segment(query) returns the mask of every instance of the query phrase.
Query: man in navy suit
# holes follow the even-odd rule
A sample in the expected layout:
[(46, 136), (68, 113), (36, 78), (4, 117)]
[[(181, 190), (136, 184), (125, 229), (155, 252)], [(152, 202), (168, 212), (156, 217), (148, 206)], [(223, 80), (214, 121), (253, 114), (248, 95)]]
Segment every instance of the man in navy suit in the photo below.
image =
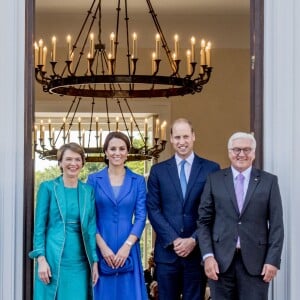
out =
[(212, 299), (221, 300), (263, 300), (268, 299), (268, 289), (269, 283), (275, 277), (280, 264), (284, 236), (282, 204), (279, 188), (276, 176), (253, 167), (252, 163), (255, 157), (256, 140), (250, 133), (237, 132), (230, 137), (228, 144), (228, 151), (231, 167), (219, 171), (213, 174), (209, 175), (203, 192), (199, 209), (199, 222), (198, 239), (204, 261), (205, 271), (208, 277), (211, 290)]
[[(170, 140), (176, 153), (173, 157), (152, 167), (148, 181), (148, 189), (147, 202), (148, 216), (156, 234), (156, 238), (154, 252), (154, 256), (156, 267), (159, 299), (164, 300), (177, 300), (181, 299), (188, 300), (200, 300), (204, 299), (206, 280), (203, 267), (201, 264), (201, 257), (199, 248), (197, 244), (197, 237), (196, 232), (197, 228), (198, 208), (202, 191), (207, 177), (209, 173), (219, 170), (219, 165), (214, 162), (201, 158), (193, 152), (193, 146), (195, 139), (195, 135), (191, 123), (185, 119), (178, 119), (172, 124)], [(184, 177), (185, 182), (185, 186), (182, 187), (180, 177)]]

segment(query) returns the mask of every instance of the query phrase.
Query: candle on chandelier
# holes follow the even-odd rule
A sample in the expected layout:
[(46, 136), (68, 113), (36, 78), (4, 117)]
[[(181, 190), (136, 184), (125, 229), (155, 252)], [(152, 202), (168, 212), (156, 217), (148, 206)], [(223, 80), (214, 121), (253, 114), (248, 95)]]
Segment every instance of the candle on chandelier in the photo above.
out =
[(111, 75), (112, 75), (112, 60), (111, 62), (112, 58), (112, 54), (110, 53), (108, 53), (108, 74)]
[(98, 126), (99, 128), (98, 118), (97, 116), (95, 120), (96, 122), (96, 134), (98, 134), (99, 129)]
[(72, 52), (70, 56), (70, 71), (72, 74), (73, 70), (73, 66), (74, 56), (74, 52)]
[(132, 36), (133, 40), (132, 56), (133, 59), (137, 58), (137, 34), (134, 32)]
[(51, 133), (51, 137), (54, 145), (55, 135), (55, 128), (53, 126)]
[(161, 139), (162, 141), (166, 141), (166, 123), (167, 125), (166, 121), (164, 121), (161, 126)]
[(174, 40), (174, 50), (175, 56), (176, 58), (174, 59), (178, 59), (179, 55), (179, 36), (176, 34), (175, 33)]
[(56, 59), (56, 38), (54, 35), (52, 38), (52, 61), (54, 61), (55, 63)]
[(37, 144), (37, 127), (35, 124), (33, 134), (34, 144)]
[(131, 116), (130, 121), (130, 135), (132, 138), (133, 134), (133, 119)]
[(191, 40), (191, 62), (195, 62), (195, 37), (192, 37)]
[(211, 42), (208, 42), (205, 48), (206, 64), (209, 68), (211, 65)]
[(40, 135), (41, 143), (44, 144), (44, 138), (45, 130), (45, 126), (42, 126), (42, 131), (41, 129)]
[(206, 44), (204, 39), (201, 40), (200, 55), (200, 65), (202, 66), (206, 64), (205, 51), (205, 46)]
[(35, 67), (39, 66), (38, 65), (39, 57), (39, 48), (37, 42), (34, 43), (35, 58)]
[(152, 54), (152, 73), (153, 75), (156, 70), (156, 54), (154, 51)]
[(47, 52), (47, 48), (45, 45), (43, 48), (42, 63), (43, 67), (43, 71), (46, 71), (46, 64)]
[(43, 133), (42, 134), (43, 128), (43, 120), (41, 120), (40, 123), (40, 139), (42, 139)]
[(43, 61), (43, 41), (41, 38), (38, 43), (38, 65), (41, 65)]
[(159, 118), (156, 119), (155, 128), (155, 139), (158, 139), (159, 138), (160, 128), (160, 122)]
[(148, 120), (146, 117), (144, 125), (144, 135), (146, 139), (148, 136)]
[(49, 138), (51, 138), (51, 129), (52, 131), (51, 126), (52, 126), (51, 123), (51, 119), (48, 119), (48, 130)]
[(114, 49), (115, 35), (113, 31), (110, 36), (110, 48), (111, 58), (114, 59), (115, 55), (115, 47)]
[(119, 117), (116, 117), (116, 131), (119, 131)]
[(91, 56), (90, 52), (88, 52), (87, 57), (87, 75), (88, 75), (92, 74), (90, 72), (90, 60)]
[(79, 116), (78, 121), (78, 128), (79, 138), (81, 135), (81, 119)]
[(82, 135), (82, 147), (85, 147), (85, 131), (83, 128)]
[(67, 52), (68, 50), (67, 55), (67, 60), (70, 60), (71, 54), (71, 48), (72, 50), (71, 45), (71, 37), (69, 34), (67, 37), (67, 50), (68, 48)]
[(67, 138), (66, 137), (66, 119), (64, 116), (63, 121), (63, 139)]
[(94, 55), (94, 35), (92, 32), (90, 35), (90, 50), (91, 56), (93, 59)]
[(189, 50), (188, 49), (186, 53), (187, 59), (187, 73), (188, 75), (191, 74), (191, 51)]
[(100, 132), (99, 133), (100, 139), (99, 146), (102, 147), (102, 128), (100, 128)]
[(160, 59), (160, 36), (157, 32), (155, 39), (156, 40), (155, 53), (156, 59)]

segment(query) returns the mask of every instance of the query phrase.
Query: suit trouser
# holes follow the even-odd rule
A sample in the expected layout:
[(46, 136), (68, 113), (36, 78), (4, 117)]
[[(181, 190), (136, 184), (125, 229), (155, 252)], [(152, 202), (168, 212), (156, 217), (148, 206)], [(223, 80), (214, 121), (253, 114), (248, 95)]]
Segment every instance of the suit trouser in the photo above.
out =
[(263, 281), (263, 277), (261, 275), (255, 276), (250, 275), (247, 271), (242, 260), (241, 252), (237, 251), (230, 266), (227, 271), (218, 275), (219, 279), (217, 281), (209, 280), (209, 284), (211, 291), (211, 295), (213, 300), (268, 300), (268, 290), (269, 284)]
[(158, 288), (159, 300), (177, 300), (181, 299), (186, 300), (200, 300), (204, 299), (205, 290), (207, 281), (204, 271), (203, 267), (201, 264), (200, 259), (179, 258), (173, 263), (156, 263), (157, 278), (158, 284)]

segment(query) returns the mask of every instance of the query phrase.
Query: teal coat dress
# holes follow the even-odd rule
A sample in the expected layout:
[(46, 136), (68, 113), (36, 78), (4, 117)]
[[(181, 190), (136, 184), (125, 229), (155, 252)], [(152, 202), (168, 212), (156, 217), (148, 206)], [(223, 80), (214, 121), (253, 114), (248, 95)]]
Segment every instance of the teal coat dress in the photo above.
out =
[[(50, 267), (52, 275), (50, 284), (46, 285), (38, 278), (37, 268), (38, 264), (35, 265), (34, 300), (55, 300), (57, 295), (58, 284), (60, 277), (61, 262), (66, 239), (66, 226), (67, 206), (65, 196), (65, 191), (62, 176), (52, 180), (43, 182), (40, 186), (37, 197), (35, 224), (33, 246), (33, 250), (28, 254), (32, 258), (36, 258), (40, 256), (45, 256)], [(95, 236), (96, 232), (95, 213), (95, 205), (93, 189), (89, 186), (78, 180), (78, 200), (80, 225), (84, 249), (90, 268), (89, 272), (91, 272), (92, 264), (98, 261), (96, 250), (96, 245)], [(89, 299), (93, 299), (92, 281), (88, 282), (89, 295)]]

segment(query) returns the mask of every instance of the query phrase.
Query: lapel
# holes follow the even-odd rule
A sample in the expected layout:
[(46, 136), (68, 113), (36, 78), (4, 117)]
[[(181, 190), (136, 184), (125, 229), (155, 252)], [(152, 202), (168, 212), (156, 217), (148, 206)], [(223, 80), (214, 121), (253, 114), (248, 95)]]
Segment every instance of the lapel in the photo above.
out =
[(229, 195), (233, 205), (238, 215), (240, 215), (240, 214), (239, 210), (235, 193), (234, 183), (233, 180), (233, 176), (231, 168), (228, 168), (224, 169), (224, 182)]
[(108, 172), (108, 167), (105, 168), (97, 174), (97, 178), (96, 182), (99, 187), (101, 192), (105, 194), (111, 201), (115, 203), (115, 199), (110, 182)]
[(187, 186), (187, 189), (185, 199), (188, 199), (190, 193), (194, 185), (194, 184), (199, 177), (199, 174), (202, 168), (202, 162), (201, 158), (200, 158), (195, 154), (193, 162), (191, 168), (191, 170)]
[(182, 203), (184, 202), (183, 196), (181, 188), (177, 165), (176, 163), (175, 156), (174, 156), (166, 163), (168, 163), (167, 166), (168, 172), (172, 183)]
[(249, 183), (247, 191), (245, 198), (244, 204), (241, 212), (241, 216), (243, 214), (247, 206), (248, 205), (255, 190), (260, 181), (260, 174), (259, 170), (253, 167), (252, 166)]
[(78, 199), (79, 205), (80, 219), (82, 225), (85, 217), (86, 207), (86, 201), (87, 193), (85, 185), (79, 180), (78, 181)]
[(98, 181), (96, 181), (100, 188), (103, 193), (114, 203), (118, 203), (124, 199), (132, 189), (132, 184), (133, 174), (126, 166), (125, 169), (125, 177), (118, 196), (119, 197), (115, 198), (111, 184), (109, 178), (108, 172), (108, 168), (107, 167), (101, 171), (97, 176)]
[(54, 182), (54, 192), (57, 203), (61, 217), (64, 223), (65, 223), (66, 217), (66, 206), (64, 189), (64, 185), (62, 177), (62, 174), (61, 176), (55, 179)]
[[(54, 180), (54, 190), (55, 196), (61, 216), (62, 219), (65, 224), (66, 218), (66, 203), (64, 187), (62, 176), (61, 176)], [(85, 216), (86, 202), (86, 195), (87, 195), (85, 186), (84, 185), (81, 181), (78, 181), (78, 195), (80, 218), (82, 224)]]
[(116, 200), (118, 204), (120, 202), (124, 199), (125, 198), (126, 198), (128, 194), (129, 194), (132, 189), (132, 181), (134, 177), (134, 175), (126, 166), (125, 169), (125, 177), (122, 185), (118, 196)]

